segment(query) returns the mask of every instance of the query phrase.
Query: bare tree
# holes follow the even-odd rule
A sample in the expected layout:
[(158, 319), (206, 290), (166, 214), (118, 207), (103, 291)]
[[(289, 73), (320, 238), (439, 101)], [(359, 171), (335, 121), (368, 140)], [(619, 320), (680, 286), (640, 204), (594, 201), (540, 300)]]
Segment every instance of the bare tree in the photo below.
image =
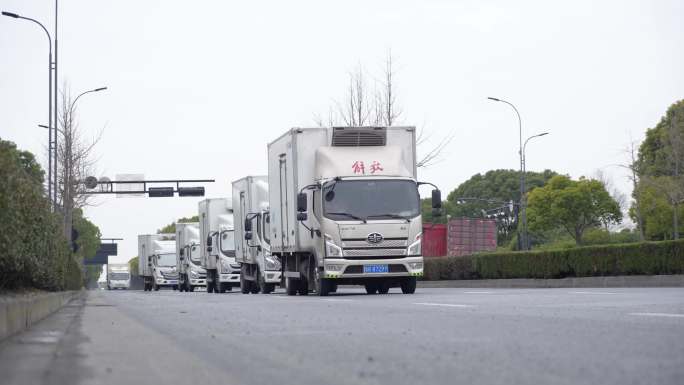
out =
[[(354, 71), (349, 74), (349, 84), (347, 96), (344, 102), (335, 101), (336, 109), (329, 109), (326, 119), (319, 115), (314, 115), (314, 123), (320, 127), (329, 126), (335, 126), (358, 127), (371, 125), (380, 126), (392, 126), (398, 124), (403, 112), (398, 104), (395, 82), (396, 71), (392, 54), (388, 52), (384, 63), (382, 77), (374, 82), (373, 92), (369, 91), (365, 73), (361, 65)], [(456, 135), (451, 134), (442, 138), (417, 160), (417, 167), (427, 167), (440, 161), (444, 151)], [(419, 149), (426, 146), (432, 136), (423, 127), (417, 131), (417, 145)]]
[(73, 213), (73, 209), (82, 208), (89, 205), (89, 199), (93, 196), (85, 194), (85, 187), (82, 182), (87, 176), (95, 174), (94, 148), (101, 136), (101, 131), (92, 140), (86, 140), (78, 125), (75, 105), (70, 93), (68, 84), (61, 88), (66, 91), (62, 92), (62, 100), (58, 122), (61, 138), (58, 142), (57, 155), (59, 167), (58, 174), (58, 205), (62, 212), (64, 220), (64, 232), (67, 239), (71, 240)]
[[(610, 195), (618, 204), (621, 212), (625, 212), (628, 208), (627, 198), (625, 194), (616, 187), (613, 181), (608, 174), (607, 174), (601, 169), (597, 169), (594, 174), (594, 178), (603, 184), (603, 185), (606, 190)], [(611, 222), (607, 220), (604, 224), (606, 231), (610, 230), (609, 225), (610, 227)]]

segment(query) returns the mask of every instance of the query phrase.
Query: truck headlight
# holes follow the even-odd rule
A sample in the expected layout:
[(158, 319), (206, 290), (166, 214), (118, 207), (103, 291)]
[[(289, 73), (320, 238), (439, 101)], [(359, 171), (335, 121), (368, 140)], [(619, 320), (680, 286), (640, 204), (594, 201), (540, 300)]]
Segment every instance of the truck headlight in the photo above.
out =
[(281, 268), (281, 264), (277, 257), (269, 256), (265, 256), (264, 259), (265, 270), (279, 271)]
[(221, 269), (223, 273), (229, 273), (231, 269), (230, 267), (230, 263), (227, 261), (222, 259), (220, 265), (221, 263)]
[(410, 269), (413, 270), (422, 270), (423, 268), (423, 262), (411, 262), (409, 263), (408, 264)]
[(190, 272), (190, 276), (195, 279), (199, 277), (199, 275), (195, 270), (191, 270)]
[(422, 250), (421, 247), (421, 243), (422, 233), (419, 233), (416, 237), (414, 242), (407, 248), (407, 254), (408, 256), (417, 255), (421, 255)]
[(327, 234), (325, 234), (325, 236), (326, 256), (329, 258), (341, 258), (342, 256), (342, 249), (334, 243), (334, 242), (331, 236)]

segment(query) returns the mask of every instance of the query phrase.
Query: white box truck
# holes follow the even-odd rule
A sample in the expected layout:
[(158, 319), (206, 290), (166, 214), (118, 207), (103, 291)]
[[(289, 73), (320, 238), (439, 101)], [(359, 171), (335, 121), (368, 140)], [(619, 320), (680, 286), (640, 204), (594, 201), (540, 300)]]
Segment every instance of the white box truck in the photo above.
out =
[(236, 260), (241, 266), (241, 292), (244, 294), (260, 292), (266, 294), (273, 292), (275, 288), (281, 281), (281, 266), (279, 258), (270, 254), (270, 214), (268, 208), (268, 185), (267, 176), (248, 176), (232, 182), (232, 206), (234, 210), (236, 245)]
[[(414, 127), (336, 127), (332, 128), (293, 128), (268, 145), (268, 173), (271, 228), (271, 253), (281, 258), (287, 295), (306, 295), (311, 289), (323, 296), (335, 290), (339, 284), (363, 285), (369, 294), (388, 292), (391, 287), (400, 286), (403, 293), (414, 293), (416, 286), (416, 277), (423, 275), (423, 260), (421, 252), (422, 219), (418, 188), (422, 183), (416, 181), (416, 141)], [(441, 208), (441, 192), (435, 188), (432, 192), (433, 210), (438, 216)]]
[(222, 293), (240, 285), (240, 266), (235, 260), (235, 250), (233, 216), (233, 210), (231, 206), (231, 201), (227, 198), (214, 198), (200, 201), (198, 205), (200, 240), (201, 266), (206, 269), (206, 282), (207, 292)]
[(122, 289), (126, 290), (130, 288), (130, 268), (127, 263), (125, 264), (107, 264), (107, 271), (106, 284), (108, 290), (118, 289)]
[(179, 274), (179, 290), (182, 292), (192, 292), (197, 286), (206, 286), (206, 270), (201, 266), (200, 249), (199, 222), (191, 223), (176, 223), (175, 227), (176, 231), (176, 250), (177, 266)]
[(178, 281), (178, 273), (176, 264), (175, 247), (175, 234), (145, 234), (138, 237), (139, 274), (144, 280), (144, 291), (158, 290), (162, 287), (166, 287), (177, 289)]

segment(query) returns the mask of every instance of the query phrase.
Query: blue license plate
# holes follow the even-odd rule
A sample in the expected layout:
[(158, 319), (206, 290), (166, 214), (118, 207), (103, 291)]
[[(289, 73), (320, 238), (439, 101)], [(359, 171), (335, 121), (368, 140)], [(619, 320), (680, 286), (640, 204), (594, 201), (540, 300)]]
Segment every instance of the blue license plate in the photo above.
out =
[(385, 265), (377, 265), (373, 264), (375, 265), (364, 265), (364, 273), (387, 273), (389, 272), (388, 265), (384, 264)]

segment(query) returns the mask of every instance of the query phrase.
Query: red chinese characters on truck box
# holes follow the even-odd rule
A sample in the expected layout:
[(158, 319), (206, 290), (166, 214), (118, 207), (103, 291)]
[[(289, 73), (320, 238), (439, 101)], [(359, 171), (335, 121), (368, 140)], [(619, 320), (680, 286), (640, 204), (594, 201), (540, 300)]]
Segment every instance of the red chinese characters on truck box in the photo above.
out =
[[(354, 174), (366, 175), (366, 169), (365, 165), (363, 161), (357, 160), (352, 165), (352, 170)], [(369, 174), (375, 174), (384, 171), (383, 167), (379, 161), (372, 161), (369, 170)]]

